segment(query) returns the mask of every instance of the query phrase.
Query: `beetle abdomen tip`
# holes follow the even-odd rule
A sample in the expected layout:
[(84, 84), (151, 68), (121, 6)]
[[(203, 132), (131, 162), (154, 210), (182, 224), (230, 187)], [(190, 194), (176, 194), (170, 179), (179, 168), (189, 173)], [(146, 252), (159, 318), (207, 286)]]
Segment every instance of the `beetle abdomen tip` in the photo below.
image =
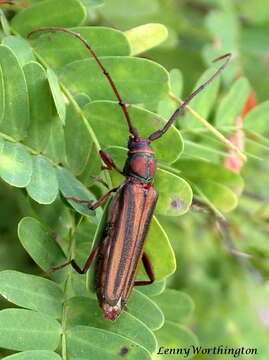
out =
[(104, 316), (106, 319), (111, 320), (116, 320), (120, 314), (122, 310), (122, 308), (118, 305), (112, 306), (108, 304), (103, 304), (102, 309), (103, 307)]

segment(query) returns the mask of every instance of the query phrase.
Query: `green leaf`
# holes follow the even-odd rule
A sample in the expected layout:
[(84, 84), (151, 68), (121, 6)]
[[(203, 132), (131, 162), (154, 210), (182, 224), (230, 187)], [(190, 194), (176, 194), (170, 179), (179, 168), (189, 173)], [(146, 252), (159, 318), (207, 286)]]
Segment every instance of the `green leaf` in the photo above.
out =
[[(158, 64), (148, 60), (140, 58), (124, 57), (116, 57), (108, 56), (100, 59), (107, 70), (110, 74), (117, 87), (119, 92), (126, 103), (133, 104), (148, 104), (153, 102), (158, 103), (158, 101), (168, 93), (169, 89), (168, 74), (166, 70)], [(116, 100), (115, 95), (102, 71), (93, 59), (76, 61), (67, 65), (61, 69), (60, 78), (63, 82), (71, 91), (74, 95), (78, 93), (85, 93), (93, 100)]]
[(138, 0), (130, 2), (126, 2), (125, 0), (110, 0), (105, 2), (105, 5), (99, 10), (104, 17), (109, 20), (113, 23), (121, 24), (121, 28), (129, 29), (132, 26), (137, 26), (139, 20), (139, 24), (146, 24), (147, 20), (158, 12), (160, 6), (157, 0), (148, 0), (146, 1), (142, 0)]
[(175, 175), (168, 171), (162, 169), (158, 169), (154, 183), (154, 187), (159, 190), (159, 198), (157, 204), (156, 210), (156, 214), (160, 215), (173, 216), (178, 216), (182, 215), (187, 212), (191, 204), (192, 200), (192, 191), (190, 185), (183, 179), (176, 175)]
[(60, 360), (62, 359), (59, 355), (54, 352), (45, 350), (29, 350), (31, 351), (26, 351), (14, 354), (3, 358), (3, 360), (30, 360), (28, 359), (35, 360)]
[(77, 325), (85, 325), (109, 331), (113, 333), (121, 335), (143, 347), (151, 353), (155, 351), (157, 345), (156, 340), (152, 332), (140, 321), (126, 311), (123, 312), (116, 322), (107, 321), (104, 317), (96, 299), (92, 299), (85, 297), (74, 297), (66, 302), (65, 305), (67, 317), (67, 328), (71, 328)]
[(250, 87), (249, 83), (247, 79), (242, 77), (236, 81), (232, 86), (227, 94), (222, 100), (217, 110), (216, 116), (215, 123), (217, 127), (235, 126), (236, 118), (240, 115), (247, 100), (250, 91)]
[(16, 55), (19, 62), (20, 66), (23, 66), (28, 63), (32, 61), (35, 61), (35, 56), (34, 58), (33, 52), (28, 42), (25, 40), (21, 38), (14, 36), (8, 36), (3, 39), (3, 45), (5, 45), (11, 49)]
[[(129, 135), (126, 121), (120, 108), (117, 103), (106, 101), (95, 101), (85, 106), (84, 111), (85, 115), (93, 129), (102, 148), (106, 148), (109, 146), (123, 146), (127, 147), (128, 137)], [(170, 163), (174, 162), (179, 156), (183, 149), (183, 143), (182, 138), (178, 130), (174, 127), (172, 127), (167, 134), (151, 144), (159, 161)], [(158, 115), (147, 110), (134, 106), (128, 108), (129, 113), (134, 125), (138, 130), (140, 136), (148, 137), (155, 131), (163, 127), (166, 121)], [(128, 154), (122, 154), (122, 160), (118, 165), (122, 168)]]
[(3, 10), (1, 8), (0, 10), (0, 20), (2, 28), (3, 31), (6, 36), (10, 35), (10, 27), (7, 19)]
[(0, 117), (0, 125), (2, 121), (3, 121), (5, 113), (5, 90), (4, 77), (2, 69), (2, 67), (0, 64), (0, 110), (1, 108)]
[(32, 30), (40, 27), (47, 26), (69, 27), (76, 26), (81, 24), (85, 21), (87, 13), (86, 12), (86, 8), (82, 5), (80, 1), (76, 0), (57, 0), (56, 2), (53, 0), (45, 0), (37, 3), (16, 14), (16, 16), (12, 19), (11, 24), (14, 29), (22, 35), (25, 35)]
[[(84, 200), (92, 202), (95, 202), (96, 200), (92, 193), (89, 192), (86, 187), (73, 176), (67, 169), (59, 167), (57, 170), (57, 174), (59, 183), (59, 188), (61, 192), (68, 202), (75, 210), (83, 215), (92, 215), (95, 213), (88, 208), (88, 203), (78, 203), (74, 201), (66, 198), (71, 197), (75, 198), (79, 200)], [(96, 211), (98, 216), (101, 215), (102, 211), (99, 207)]]
[(252, 131), (257, 134), (259, 134), (263, 136), (268, 136), (268, 127), (269, 105), (269, 101), (266, 101), (258, 105), (248, 113), (246, 117), (244, 119), (244, 128), (248, 130)]
[[(77, 60), (88, 59), (92, 56), (88, 49), (84, 46), (80, 40), (69, 34), (61, 32), (44, 32), (38, 35), (38, 37), (33, 37), (33, 47), (41, 57), (45, 59), (47, 64), (54, 69), (58, 69), (67, 64)], [(70, 30), (79, 34), (88, 41), (93, 50), (96, 52), (97, 56), (106, 56), (110, 55), (117, 56), (126, 56), (130, 55), (130, 46), (126, 37), (123, 33), (118, 30), (104, 27), (76, 27), (70, 29)]]
[(2, 45), (0, 47), (0, 66), (1, 66), (4, 78), (5, 106), (4, 105), (5, 111), (4, 116), (0, 124), (0, 131), (1, 131), (13, 137), (17, 140), (21, 140), (26, 136), (26, 132), (29, 122), (29, 103), (26, 82), (24, 75), (17, 58), (11, 49), (6, 46)]
[(166, 287), (166, 281), (164, 280), (160, 281), (153, 281), (155, 282), (147, 286), (144, 286), (140, 287), (139, 291), (143, 293), (144, 295), (149, 296), (153, 296), (161, 294), (165, 289)]
[(155, 302), (145, 295), (135, 289), (133, 289), (131, 296), (128, 302), (128, 312), (135, 317), (143, 322), (147, 326), (154, 331), (162, 327), (164, 322), (164, 316), (160, 308), (156, 304)]
[(176, 263), (174, 253), (166, 233), (156, 218), (154, 216), (147, 236), (147, 238), (144, 252), (148, 254), (154, 269), (155, 277), (156, 281), (159, 281), (171, 275), (175, 271), (176, 267)]
[(176, 162), (173, 166), (181, 171), (183, 177), (195, 182), (198, 186), (200, 181), (206, 180), (218, 183), (227, 187), (238, 196), (240, 195), (242, 191), (244, 186), (244, 182), (241, 176), (232, 172), (220, 165), (199, 159), (181, 159)]
[[(238, 46), (240, 26), (240, 23), (235, 11), (231, 11), (231, 9), (227, 9), (225, 10), (214, 10), (209, 12), (206, 18), (206, 26), (212, 35), (213, 36), (217, 36), (217, 38), (220, 42), (220, 46), (222, 53), (228, 50), (232, 52), (236, 50)], [(225, 30), (229, 29), (229, 31)]]
[[(194, 346), (194, 347), (198, 346), (198, 341), (197, 337), (193, 334), (194, 333), (185, 327), (175, 324), (169, 321), (166, 321), (164, 326), (160, 329), (156, 331), (156, 335), (160, 346), (157, 353), (159, 359), (166, 359), (168, 358), (172, 360), (179, 360), (179, 354), (168, 354), (164, 355), (164, 349), (182, 349), (182, 351), (190, 349)], [(191, 351), (188, 355), (188, 358), (192, 358), (194, 355)], [(180, 358), (187, 357), (184, 352)]]
[(63, 124), (59, 117), (55, 115), (50, 124), (50, 130), (46, 147), (43, 152), (46, 155), (55, 163), (60, 164), (65, 164), (66, 162), (66, 153), (65, 149), (64, 132)]
[(199, 195), (206, 198), (206, 202), (208, 202), (212, 204), (222, 212), (228, 212), (232, 210), (236, 207), (238, 203), (238, 199), (234, 192), (233, 192), (228, 188), (219, 183), (213, 181), (207, 180), (201, 180), (195, 187)]
[[(202, 117), (207, 118), (216, 100), (219, 88), (220, 78), (217, 78), (204, 90), (197, 96), (192, 100), (191, 104), (191, 108), (198, 112)], [(191, 129), (201, 127), (200, 123), (193, 117), (193, 115), (186, 111), (184, 118), (179, 120), (180, 126), (187, 129)], [(197, 89), (201, 85), (204, 83), (215, 73), (216, 69), (211, 68), (204, 72), (195, 85), (193, 91)]]
[(30, 181), (32, 173), (32, 159), (30, 155), (21, 144), (16, 144), (5, 141), (0, 154), (0, 175), (5, 181), (11, 185), (19, 187), (24, 187), (28, 185)]
[(170, 80), (172, 93), (179, 97), (181, 96), (183, 88), (183, 77), (182, 72), (178, 69), (175, 68), (171, 70), (169, 74), (170, 76)]
[[(46, 229), (43, 226), (38, 220), (30, 217), (25, 217), (18, 223), (18, 235), (20, 240), (22, 244), (25, 249), (37, 264), (45, 271), (50, 271), (53, 266), (61, 265), (67, 261), (64, 255), (62, 250), (54, 238), (52, 233), (51, 233)], [(59, 274), (60, 270), (56, 273)]]
[(7, 349), (23, 351), (26, 350), (55, 350), (59, 344), (61, 329), (59, 323), (52, 318), (43, 314), (37, 313), (33, 311), (21, 309), (6, 309), (1, 311), (0, 312), (0, 346)]
[(103, 5), (104, 4), (104, 0), (81, 0), (82, 2), (85, 6), (94, 7), (98, 7)]
[(81, 181), (86, 185), (84, 186), (90, 186), (95, 182), (94, 178), (95, 176), (99, 176), (101, 169), (102, 164), (100, 155), (99, 154), (99, 149), (97, 149), (97, 147), (95, 143), (93, 143), (90, 150), (88, 161), (84, 169), (82, 174), (80, 174), (79, 179)]
[(0, 293), (9, 301), (19, 306), (40, 312), (56, 318), (60, 318), (62, 314), (62, 310), (63, 292), (58, 285), (54, 282), (47, 279), (32, 275), (10, 270), (0, 272)]
[[(251, 23), (258, 24), (267, 24), (267, 22), (269, 14), (269, 9), (268, 2), (265, 0), (261, 0), (258, 2), (250, 0), (249, 0), (242, 3), (241, 6), (242, 15), (248, 18), (251, 22)], [(254, 28), (252, 25), (252, 29)]]
[(1, 137), (0, 138), (0, 155), (4, 147), (6, 141)]
[[(90, 353), (92, 358), (97, 359), (108, 360), (116, 358), (120, 356), (124, 356), (124, 359), (131, 360), (150, 360), (151, 358), (149, 353), (143, 348), (133, 342), (122, 336), (118, 335), (106, 330), (94, 328), (86, 326), (77, 326), (67, 330), (67, 349), (70, 360), (80, 359), (81, 360), (88, 360)], [(103, 346), (107, 343), (110, 346)]]
[(132, 55), (136, 55), (144, 52), (156, 46), (165, 41), (168, 35), (168, 30), (164, 25), (156, 23), (150, 23), (152, 24), (147, 24), (136, 27), (129, 30), (125, 32), (125, 34), (131, 46), (132, 51), (131, 52)]
[(65, 124), (66, 110), (63, 93), (61, 91), (57, 76), (53, 70), (49, 68), (47, 71), (47, 75), (49, 84), (54, 101), (55, 106), (60, 119), (61, 119), (62, 123)]
[(23, 67), (26, 79), (29, 94), (31, 122), (28, 128), (28, 135), (23, 142), (39, 152), (43, 151), (48, 143), (49, 137), (51, 130), (53, 118), (54, 106), (45, 70), (43, 68), (38, 62), (30, 62)]
[(92, 161), (92, 158), (89, 159), (90, 154), (93, 143), (85, 123), (81, 117), (76, 111), (72, 105), (67, 106), (66, 125), (64, 130), (65, 138), (67, 161), (67, 163), (72, 172), (77, 175), (82, 173), (86, 166), (88, 160)]
[(172, 165), (182, 172), (182, 176), (190, 181), (197, 193), (205, 199), (206, 203), (213, 204), (213, 208), (215, 207), (224, 212), (230, 211), (237, 206), (237, 197), (241, 194), (244, 184), (241, 176), (230, 171), (222, 166), (207, 161), (192, 159), (181, 159)]
[(58, 183), (56, 171), (55, 167), (50, 163), (48, 159), (40, 155), (40, 156), (32, 156), (33, 162), (33, 170), (30, 182), (27, 187), (27, 191), (31, 198), (38, 202), (42, 204), (49, 204), (53, 202), (56, 198), (58, 194)]
[(190, 296), (183, 292), (171, 289), (167, 289), (160, 295), (153, 297), (153, 301), (160, 307), (164, 314), (166, 320), (178, 323), (186, 322), (192, 314), (194, 309), (194, 303)]

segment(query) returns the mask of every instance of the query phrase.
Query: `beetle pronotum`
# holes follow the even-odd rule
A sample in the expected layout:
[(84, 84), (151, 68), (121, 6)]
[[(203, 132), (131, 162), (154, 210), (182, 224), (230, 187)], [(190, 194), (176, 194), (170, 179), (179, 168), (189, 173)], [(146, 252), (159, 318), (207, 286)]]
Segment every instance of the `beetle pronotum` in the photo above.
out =
[[(44, 27), (32, 31), (28, 36), (41, 31), (59, 31), (67, 33), (79, 39), (89, 51), (106, 77), (113, 90), (127, 122), (130, 135), (128, 143), (128, 156), (123, 170), (119, 169), (107, 153), (100, 151), (100, 155), (106, 166), (105, 169), (110, 170), (114, 169), (127, 178), (119, 187), (112, 189), (93, 205), (87, 201), (74, 198), (68, 198), (80, 203), (86, 202), (92, 211), (104, 203), (114, 191), (115, 195), (109, 206), (107, 221), (107, 225), (103, 232), (101, 242), (94, 247), (82, 270), (73, 259), (58, 267), (54, 267), (53, 272), (70, 264), (78, 273), (83, 274), (87, 272), (95, 258), (99, 255), (99, 264), (98, 268), (99, 276), (97, 288), (97, 292), (100, 305), (103, 310), (105, 318), (114, 320), (119, 316), (131, 293), (133, 286), (140, 286), (154, 283), (154, 272), (148, 256), (144, 252), (144, 244), (158, 196), (158, 192), (153, 188), (153, 180), (156, 169), (156, 158), (150, 144), (165, 134), (174, 122), (177, 116), (181, 114), (188, 103), (217, 77), (221, 74), (231, 59), (230, 52), (214, 60), (226, 59), (223, 65), (203, 84), (194, 91), (172, 115), (162, 129), (154, 132), (147, 138), (140, 137), (138, 131), (133, 125), (126, 105), (123, 101), (112, 78), (88, 42), (79, 34), (67, 29), (55, 27)], [(149, 278), (149, 281), (134, 281), (141, 258)]]

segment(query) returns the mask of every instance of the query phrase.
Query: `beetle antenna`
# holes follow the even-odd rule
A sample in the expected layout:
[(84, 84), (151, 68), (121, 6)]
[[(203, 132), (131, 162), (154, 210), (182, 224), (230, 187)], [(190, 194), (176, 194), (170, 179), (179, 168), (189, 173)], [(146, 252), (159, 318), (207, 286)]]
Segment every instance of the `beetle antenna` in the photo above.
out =
[(79, 39), (83, 44), (89, 51), (95, 60), (98, 65), (101, 69), (103, 73), (106, 77), (114, 93), (123, 112), (128, 124), (129, 131), (134, 138), (135, 138), (139, 137), (137, 129), (133, 127), (130, 116), (127, 109), (127, 105), (123, 102), (123, 100), (120, 95), (116, 86), (109, 73), (103, 65), (99, 58), (86, 39), (84, 38), (79, 34), (70, 30), (64, 28), (56, 27), (43, 27), (32, 30), (27, 36), (28, 38), (34, 34), (35, 33), (43, 31), (55, 31), (64, 32), (69, 34)]
[(163, 129), (157, 131), (150, 135), (148, 139), (151, 141), (153, 141), (159, 138), (167, 132), (167, 131), (171, 126), (177, 117), (183, 112), (185, 108), (196, 95), (202, 91), (216, 78), (220, 75), (229, 63), (232, 57), (232, 53), (228, 53), (226, 54), (221, 56), (213, 60), (212, 62), (215, 62), (220, 60), (226, 58), (226, 60), (223, 65), (219, 67), (217, 71), (204, 83), (193, 92), (182, 104), (179, 108), (177, 108), (163, 128)]

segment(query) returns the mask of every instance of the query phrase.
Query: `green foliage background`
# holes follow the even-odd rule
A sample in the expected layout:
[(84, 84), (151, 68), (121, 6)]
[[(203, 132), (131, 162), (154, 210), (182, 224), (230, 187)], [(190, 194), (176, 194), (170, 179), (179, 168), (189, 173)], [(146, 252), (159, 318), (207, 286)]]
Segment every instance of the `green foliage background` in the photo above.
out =
[[(14, 1), (14, 5), (1, 4), (0, 89), (0, 241), (0, 356), (4, 359), (134, 359), (185, 358), (181, 355), (156, 355), (159, 347), (215, 346), (257, 348), (255, 359), (267, 360), (269, 353), (268, 337), (269, 317), (268, 290), (268, 158), (268, 65), (267, 36), (269, 24), (269, 5), (264, 0), (196, 0), (191, 1), (153, 0), (129, 2), (122, 0), (55, 0)], [(154, 185), (161, 193), (146, 247), (154, 266), (157, 282), (145, 288), (134, 289), (128, 308), (114, 324), (104, 320), (94, 292), (94, 270), (85, 276), (78, 275), (70, 268), (48, 275), (50, 268), (74, 257), (83, 265), (104, 224), (103, 209), (90, 213), (86, 206), (64, 199), (69, 196), (92, 200), (97, 199), (107, 190), (93, 179), (98, 175), (112, 187), (124, 181), (120, 175), (108, 172), (100, 173), (101, 163), (97, 153), (100, 148), (107, 150), (121, 168), (126, 157), (127, 128), (125, 121), (106, 80), (86, 50), (77, 40), (62, 33), (43, 33), (26, 40), (27, 33), (40, 26), (61, 26), (71, 28), (87, 38), (113, 77), (126, 103), (132, 104), (130, 114), (142, 136), (146, 136), (158, 129), (191, 91), (213, 74), (219, 64), (211, 65), (210, 60), (229, 51), (233, 53), (234, 59), (222, 76), (192, 102), (191, 106), (168, 133), (153, 145), (160, 163)], [(228, 147), (212, 129), (201, 123), (200, 115), (228, 138), (235, 132), (235, 122), (254, 90), (259, 104), (244, 117), (245, 154), (248, 158), (239, 176), (224, 167)], [(191, 355), (194, 359), (209, 359), (208, 355)], [(145, 279), (145, 273), (141, 266), (138, 276)], [(224, 358), (218, 354), (210, 356), (215, 359)]]

